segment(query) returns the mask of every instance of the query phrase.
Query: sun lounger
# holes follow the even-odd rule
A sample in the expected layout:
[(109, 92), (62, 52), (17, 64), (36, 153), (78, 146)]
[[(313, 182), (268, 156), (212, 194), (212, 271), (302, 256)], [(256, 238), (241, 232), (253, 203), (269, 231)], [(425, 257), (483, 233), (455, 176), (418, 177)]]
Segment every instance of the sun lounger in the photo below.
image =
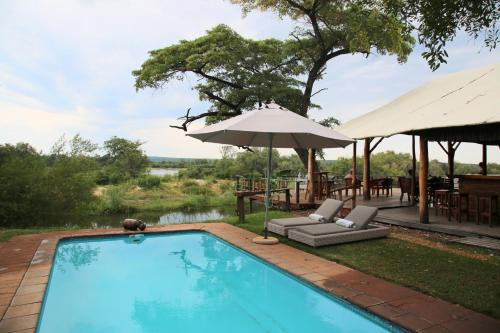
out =
[(268, 224), (268, 230), (275, 233), (280, 235), (287, 236), (289, 230), (300, 226), (322, 224), (332, 222), (334, 218), (343, 207), (343, 202), (338, 200), (330, 199), (326, 199), (322, 204), (314, 213), (320, 215), (325, 218), (325, 222), (316, 221), (312, 219), (307, 216), (301, 217), (288, 218), (276, 219), (272, 219)]
[(305, 244), (315, 247), (351, 242), (389, 236), (390, 228), (372, 225), (368, 224), (377, 214), (378, 209), (374, 207), (360, 206), (356, 206), (344, 219), (352, 221), (356, 224), (354, 228), (349, 228), (343, 227), (334, 223), (302, 226), (288, 231), (288, 238), (292, 239)]

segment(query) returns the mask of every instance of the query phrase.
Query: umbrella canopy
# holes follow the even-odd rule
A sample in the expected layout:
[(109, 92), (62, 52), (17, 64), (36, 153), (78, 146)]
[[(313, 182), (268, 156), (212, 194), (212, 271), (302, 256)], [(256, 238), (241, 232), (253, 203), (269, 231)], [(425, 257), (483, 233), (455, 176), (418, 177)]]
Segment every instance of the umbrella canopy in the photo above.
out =
[(210, 142), (240, 146), (259, 147), (269, 147), (269, 134), (272, 134), (273, 148), (330, 148), (345, 147), (352, 143), (352, 139), (329, 128), (323, 126), (307, 118), (301, 116), (274, 103), (271, 103), (259, 108), (195, 131), (187, 133), (187, 135), (198, 139), (204, 142)]
[[(205, 142), (209, 142), (239, 146), (268, 147), (268, 159), (266, 183), (264, 234), (265, 244), (268, 239), (268, 216), (270, 192), (270, 179), (271, 171), (272, 148), (328, 148), (345, 147), (353, 142), (352, 139), (286, 109), (275, 103), (271, 103), (257, 109), (186, 134)], [(255, 241), (260, 243), (260, 239)]]

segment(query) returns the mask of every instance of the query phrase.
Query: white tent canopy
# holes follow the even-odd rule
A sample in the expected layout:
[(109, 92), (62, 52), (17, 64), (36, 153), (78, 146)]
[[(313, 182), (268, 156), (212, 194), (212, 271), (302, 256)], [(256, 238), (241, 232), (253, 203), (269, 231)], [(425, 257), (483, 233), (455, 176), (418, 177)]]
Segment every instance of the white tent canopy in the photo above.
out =
[(444, 76), (429, 82), (403, 95), (389, 103), (375, 110), (346, 123), (336, 129), (346, 136), (358, 139), (377, 137), (388, 137), (396, 134), (405, 133), (409, 134), (432, 129), (443, 128), (458, 128), (463, 126), (480, 125), (500, 126), (500, 62), (481, 68), (462, 71)]

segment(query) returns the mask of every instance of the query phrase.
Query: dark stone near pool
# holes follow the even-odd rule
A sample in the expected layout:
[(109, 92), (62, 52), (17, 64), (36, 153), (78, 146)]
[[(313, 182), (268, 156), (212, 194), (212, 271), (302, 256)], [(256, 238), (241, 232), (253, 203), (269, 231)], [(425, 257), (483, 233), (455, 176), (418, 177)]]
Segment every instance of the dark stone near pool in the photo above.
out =
[(134, 219), (124, 219), (122, 223), (123, 228), (126, 230), (134, 231), (141, 230), (141, 231), (145, 230), (146, 226), (146, 225), (142, 220)]

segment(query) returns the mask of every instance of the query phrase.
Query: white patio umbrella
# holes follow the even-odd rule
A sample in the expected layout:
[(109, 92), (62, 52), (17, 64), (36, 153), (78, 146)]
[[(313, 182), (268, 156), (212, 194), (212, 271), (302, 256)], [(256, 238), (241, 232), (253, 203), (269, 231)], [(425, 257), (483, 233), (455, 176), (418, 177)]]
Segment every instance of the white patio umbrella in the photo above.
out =
[(268, 239), (268, 216), (270, 193), (270, 178), (272, 170), (272, 148), (330, 148), (345, 147), (355, 141), (346, 136), (286, 109), (275, 103), (271, 103), (237, 116), (186, 134), (202, 141), (239, 146), (258, 147), (268, 147), (268, 159), (266, 183), (265, 206), (264, 239)]

